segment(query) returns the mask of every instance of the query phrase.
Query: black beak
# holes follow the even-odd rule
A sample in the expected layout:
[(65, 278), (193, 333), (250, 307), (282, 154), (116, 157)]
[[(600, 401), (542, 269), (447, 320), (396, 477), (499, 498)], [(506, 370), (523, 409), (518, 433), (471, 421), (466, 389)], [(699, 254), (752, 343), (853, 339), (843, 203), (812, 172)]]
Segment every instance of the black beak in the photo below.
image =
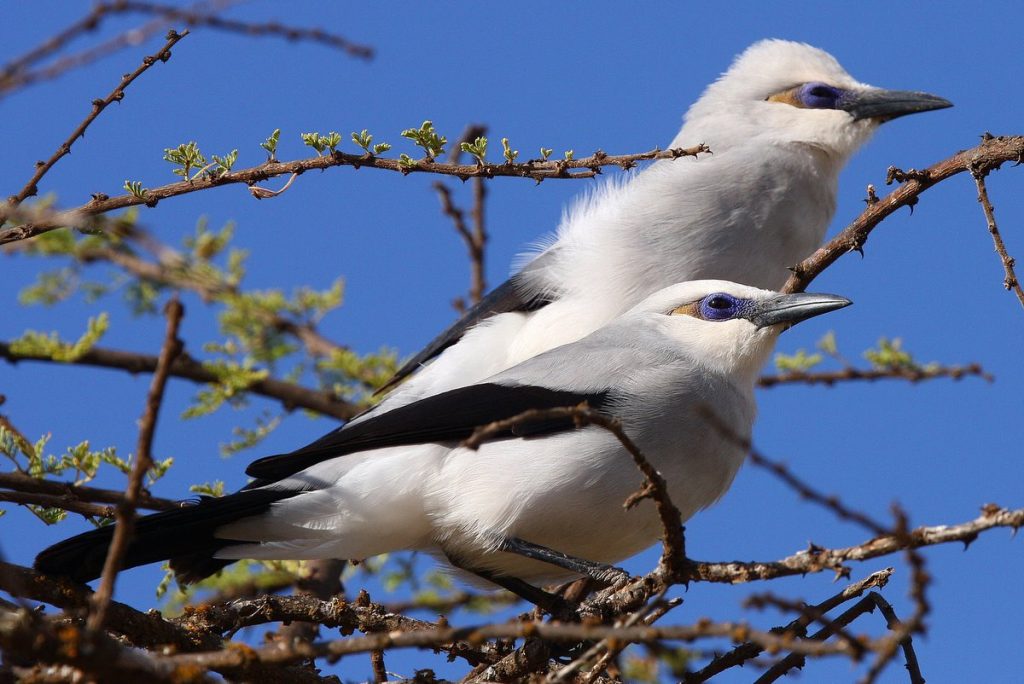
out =
[(953, 106), (951, 102), (943, 98), (923, 92), (870, 89), (859, 92), (848, 92), (839, 104), (839, 108), (849, 112), (855, 120), (874, 118), (884, 122), (909, 114), (946, 108)]
[(759, 328), (785, 323), (787, 328), (806, 319), (848, 306), (853, 303), (846, 298), (831, 294), (795, 293), (793, 294), (782, 294), (754, 303), (746, 317)]

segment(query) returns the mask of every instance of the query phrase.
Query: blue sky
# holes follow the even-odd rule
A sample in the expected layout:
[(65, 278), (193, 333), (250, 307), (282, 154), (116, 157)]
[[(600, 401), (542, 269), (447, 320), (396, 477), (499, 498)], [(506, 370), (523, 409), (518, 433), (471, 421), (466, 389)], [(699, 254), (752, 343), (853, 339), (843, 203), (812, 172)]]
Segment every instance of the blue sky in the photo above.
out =
[[(833, 233), (858, 214), (869, 182), (883, 192), (886, 167), (923, 167), (977, 143), (980, 133), (1021, 134), (1018, 36), (1022, 10), (1017, 3), (956, 4), (830, 3), (514, 3), (288, 3), (253, 2), (231, 11), (234, 16), (320, 26), (376, 48), (375, 60), (363, 63), (325, 47), (196, 31), (130, 88), (124, 101), (104, 113), (41, 185), (65, 207), (83, 203), (91, 192), (118, 193), (126, 177), (154, 186), (174, 181), (162, 149), (195, 139), (208, 153), (240, 148), (239, 168), (263, 161), (258, 145), (275, 127), (283, 130), (280, 158), (306, 157), (298, 132), (368, 129), (403, 152), (399, 132), (428, 118), (452, 140), (470, 121), (488, 124), (492, 141), (506, 135), (525, 157), (540, 147), (621, 153), (647, 150), (672, 140), (685, 107), (750, 43), (769, 36), (806, 41), (831, 51), (856, 78), (879, 86), (930, 91), (954, 101), (955, 108), (887, 123), (843, 173)], [(901, 211), (872, 234), (864, 257), (846, 256), (811, 288), (844, 294), (857, 304), (840, 314), (814, 320), (782, 336), (780, 350), (806, 347), (832, 328), (843, 352), (854, 359), (881, 336), (900, 336), (919, 361), (981, 362), (997, 379), (773, 389), (759, 393), (758, 447), (812, 483), (881, 519), (896, 500), (909, 512), (912, 524), (955, 523), (974, 518), (983, 503), (1024, 506), (1021, 340), (1024, 312), (1008, 293), (969, 176), (959, 176), (926, 193), (913, 213)], [(327, 286), (340, 275), (346, 281), (346, 304), (323, 321), (321, 332), (364, 352), (387, 346), (411, 354), (454, 318), (451, 298), (464, 294), (469, 278), (464, 249), (438, 205), (431, 177), (342, 168), (304, 176), (280, 198), (256, 203), (242, 187), (230, 187), (166, 201), (140, 215), (143, 224), (174, 245), (205, 215), (213, 226), (237, 220), (236, 244), (250, 250), (248, 285), (255, 287)], [(927, 549), (933, 608), (927, 637), (915, 639), (925, 676), (936, 681), (1002, 681), (1024, 632), (1024, 555), (1007, 531), (993, 531), (971, 545)], [(52, 431), (54, 448), (88, 440), (131, 453), (149, 378), (82, 369), (0, 364), (3, 410), (30, 438)], [(813, 543), (833, 547), (862, 542), (867, 534), (804, 502), (765, 472), (746, 466), (722, 502), (688, 522), (688, 551), (698, 559), (775, 559)], [(4, 188), (11, 195), (118, 78), (161, 44), (161, 37), (0, 101)], [(175, 456), (179, 467), (155, 493), (183, 498), (188, 481), (220, 478), (240, 487), (245, 461), (305, 443), (331, 427), (295, 414), (257, 452), (223, 460), (216, 446), (261, 409), (185, 422), (176, 418), (196, 387), (173, 381), (156, 441), (157, 457)], [(492, 286), (504, 279), (516, 255), (555, 227), (564, 207), (592, 181), (533, 182), (500, 178), (489, 185), (487, 267)], [(40, 262), (4, 256), (0, 262), (0, 338), (11, 339), (31, 327), (76, 336), (94, 309), (77, 300), (50, 309), (19, 307), (16, 291), (33, 280)], [(691, 586), (674, 620), (735, 617), (746, 594), (759, 589), (820, 600), (837, 590), (830, 576), (820, 575), (756, 587)], [(49, 18), (26, 2), (7, 7), (0, 33), (4, 61), (26, 50), (78, 15), (85, 5), (52, 2)], [(1022, 172), (1007, 166), (989, 178), (989, 189), (1011, 254), (1024, 255)], [(26, 564), (40, 548), (83, 528), (77, 520), (48, 529), (12, 509), (1, 523), (4, 554)], [(163, 322), (136, 319), (111, 301), (112, 325), (103, 345), (155, 353)], [(894, 563), (899, 570), (885, 594), (901, 614), (910, 613), (904, 565), (892, 557), (853, 567), (855, 578)], [(152, 570), (123, 574), (118, 597), (144, 608), (152, 604)], [(213, 336), (213, 316), (196, 300), (188, 297), (183, 336), (197, 342)], [(846, 663), (810, 665), (812, 681), (855, 679)], [(357, 680), (369, 674), (365, 658), (341, 663), (342, 675)], [(424, 659), (393, 654), (388, 668), (407, 674)], [(650, 569), (656, 557), (649, 552), (626, 566), (635, 572)], [(103, 37), (138, 23), (116, 19), (101, 29)], [(784, 621), (772, 613), (748, 616), (765, 627)], [(882, 681), (906, 680), (898, 663)], [(721, 681), (748, 681), (746, 670)]]

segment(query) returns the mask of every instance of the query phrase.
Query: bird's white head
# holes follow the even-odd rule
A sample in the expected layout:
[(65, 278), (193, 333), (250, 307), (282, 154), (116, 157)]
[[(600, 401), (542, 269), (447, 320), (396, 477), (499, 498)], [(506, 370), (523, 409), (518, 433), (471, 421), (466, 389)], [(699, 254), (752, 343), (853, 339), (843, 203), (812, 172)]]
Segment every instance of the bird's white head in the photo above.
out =
[(699, 361), (730, 375), (753, 378), (767, 359), (779, 334), (800, 321), (850, 305), (850, 300), (836, 295), (805, 293), (784, 294), (721, 280), (699, 280), (676, 284), (656, 292), (632, 309), (627, 316), (640, 318), (647, 324), (655, 326)]
[(686, 124), (677, 139), (679, 145), (705, 141), (715, 153), (752, 139), (775, 144), (801, 144), (813, 147), (841, 164), (869, 138), (880, 123), (905, 115), (953, 106), (948, 100), (922, 92), (886, 90), (858, 82), (843, 69), (833, 56), (822, 50), (803, 43), (771, 39), (755, 43), (735, 59), (729, 70), (707, 89), (685, 116)]

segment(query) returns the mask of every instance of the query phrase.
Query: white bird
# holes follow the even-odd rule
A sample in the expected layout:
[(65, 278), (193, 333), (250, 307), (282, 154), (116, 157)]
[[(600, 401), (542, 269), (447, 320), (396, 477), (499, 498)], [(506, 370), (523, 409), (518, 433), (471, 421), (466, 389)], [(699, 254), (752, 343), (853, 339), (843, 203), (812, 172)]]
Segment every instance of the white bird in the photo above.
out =
[[(625, 432), (666, 479), (671, 499), (685, 519), (719, 499), (729, 486), (746, 453), (737, 440), (749, 438), (755, 415), (754, 382), (780, 331), (800, 321), (850, 304), (835, 295), (777, 293), (722, 281), (694, 281), (662, 289), (613, 322), (581, 340), (547, 351), (491, 378), (349, 424), (292, 453), (259, 459), (245, 471), (257, 479), (240, 492), (140, 518), (125, 557), (126, 568), (167, 559), (184, 580), (197, 580), (236, 559), (358, 559), (402, 549), (426, 550), (469, 573), (495, 582), (539, 603), (545, 594), (526, 582), (559, 580), (586, 574), (606, 581), (623, 575), (610, 565), (647, 548), (662, 535), (662, 527), (650, 500), (626, 511), (622, 503), (643, 484), (642, 475), (617, 439), (601, 427), (577, 427), (571, 418), (527, 422), (491, 438), (475, 451), (460, 445), (478, 427), (528, 410), (588, 404), (592, 409), (620, 419)], [(36, 560), (36, 568), (86, 581), (99, 576), (113, 531), (105, 526), (43, 550)], [(709, 410), (733, 435), (707, 421)]]
[(579, 339), (624, 312), (651, 293), (676, 282), (714, 277), (770, 289), (782, 287), (792, 267), (820, 245), (836, 206), (838, 174), (853, 153), (871, 137), (881, 122), (911, 113), (949, 107), (949, 101), (926, 93), (884, 90), (855, 81), (830, 54), (806, 44), (767, 39), (750, 46), (689, 110), (672, 147), (707, 143), (711, 156), (660, 161), (624, 181), (607, 183), (567, 211), (550, 246), (402, 367), (390, 384), (419, 371), (368, 415), (374, 415), (406, 403), (487, 377), (547, 349)]

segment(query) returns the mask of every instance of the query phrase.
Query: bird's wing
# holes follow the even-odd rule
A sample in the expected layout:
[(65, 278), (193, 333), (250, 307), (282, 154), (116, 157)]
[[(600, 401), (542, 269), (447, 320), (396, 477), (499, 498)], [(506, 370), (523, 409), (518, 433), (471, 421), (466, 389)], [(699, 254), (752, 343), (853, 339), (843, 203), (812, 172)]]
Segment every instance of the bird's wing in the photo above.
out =
[(384, 386), (377, 390), (377, 394), (388, 391), (423, 365), (460, 340), (469, 329), (486, 319), (501, 313), (536, 311), (552, 301), (531, 282), (538, 273), (547, 266), (554, 250), (549, 250), (532, 261), (520, 272), (510, 278), (493, 290), (467, 312), (457, 321), (432, 340), (428, 345), (405, 363)]
[[(594, 392), (561, 391), (533, 385), (482, 383), (444, 392), (340, 428), (294, 452), (261, 458), (248, 466), (246, 473), (258, 480), (250, 486), (260, 486), (286, 478), (319, 462), (354, 452), (386, 447), (436, 442), (460, 441), (467, 438), (479, 427), (515, 416), (527, 410), (575, 406), (585, 401), (591, 409), (601, 409), (608, 401), (608, 391)], [(575, 423), (571, 417), (530, 421), (498, 434), (492, 438), (519, 436), (525, 437), (572, 429)]]

